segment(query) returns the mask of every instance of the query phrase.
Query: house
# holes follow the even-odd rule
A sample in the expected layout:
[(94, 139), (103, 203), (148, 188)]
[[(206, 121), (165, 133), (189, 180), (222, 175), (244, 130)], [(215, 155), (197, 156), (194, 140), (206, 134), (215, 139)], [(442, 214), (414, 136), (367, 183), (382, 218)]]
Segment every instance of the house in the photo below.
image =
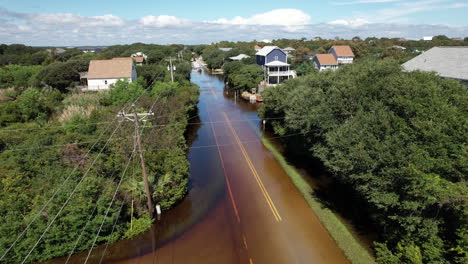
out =
[(143, 65), (144, 61), (148, 60), (147, 59), (147, 55), (142, 52), (137, 52), (131, 55), (132, 59), (133, 58), (136, 65), (139, 66)]
[(441, 78), (449, 78), (459, 80), (463, 83), (468, 85), (468, 46), (446, 46), (442, 47), (434, 47), (403, 64), (404, 71), (412, 71), (416, 70), (432, 72), (436, 72)]
[(53, 55), (58, 55), (66, 52), (66, 50), (62, 48), (50, 48), (46, 49), (47, 52)]
[(110, 85), (115, 83), (119, 80), (127, 79), (131, 82), (135, 81), (137, 77), (136, 69), (133, 60), (130, 58), (115, 58), (111, 60), (94, 60), (90, 61), (87, 76), (86, 74), (88, 89), (86, 90), (108, 90), (110, 87)]
[(255, 45), (254, 48), (257, 52), (258, 51), (262, 49), (262, 47), (258, 45)]
[(295, 51), (295, 49), (291, 47), (286, 47), (288, 48), (284, 48), (283, 50), (286, 54), (290, 55), (291, 53)]
[(78, 49), (84, 52), (85, 53), (95, 53), (97, 54), (102, 53), (102, 48), (98, 47), (89, 47), (85, 46), (87, 47), (76, 47), (76, 49)]
[(333, 46), (332, 46), (328, 53), (333, 55), (335, 58), (338, 64), (349, 64), (353, 63), (354, 57), (355, 57), (353, 52), (349, 45), (335, 45)]
[(245, 54), (240, 54), (240, 55), (232, 57), (230, 57), (228, 58), (234, 61), (240, 61), (247, 58), (249, 58), (251, 57)]
[(463, 39), (459, 37), (454, 37), (452, 38), (451, 39), (451, 40), (458, 41), (463, 41)]
[(337, 61), (334, 55), (332, 54), (316, 54), (316, 55), (313, 60), (315, 68), (321, 71), (329, 69), (335, 70), (338, 69), (339, 66)]
[(131, 55), (132, 58), (139, 57), (143, 57), (145, 61), (147, 59), (147, 55), (142, 52), (137, 52)]
[(424, 36), (422, 40), (425, 41), (429, 42), (433, 40), (433, 36), (425, 36), (425, 38)]
[(393, 48), (399, 49), (403, 51), (406, 50), (406, 47), (401, 46), (397, 45), (393, 45)]
[(231, 48), (219, 48), (219, 50), (226, 52), (230, 51), (233, 49)]
[(297, 75), (295, 71), (290, 70), (290, 64), (287, 63), (288, 55), (283, 50), (278, 47), (274, 46), (266, 46), (259, 50), (256, 54), (256, 60), (257, 64), (261, 66), (265, 69), (266, 76), (266, 81), (268, 85), (276, 85), (284, 80), (297, 77)]

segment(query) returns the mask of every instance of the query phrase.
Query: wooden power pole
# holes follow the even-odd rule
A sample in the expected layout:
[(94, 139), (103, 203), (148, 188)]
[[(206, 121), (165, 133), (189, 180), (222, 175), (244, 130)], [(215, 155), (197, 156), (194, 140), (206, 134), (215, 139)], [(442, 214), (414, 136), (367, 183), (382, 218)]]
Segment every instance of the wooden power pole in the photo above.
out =
[(147, 113), (137, 113), (136, 109), (135, 104), (132, 104), (133, 113), (127, 114), (123, 112), (119, 112), (118, 116), (122, 117), (122, 121), (133, 121), (135, 125), (135, 130), (136, 144), (138, 148), (143, 176), (145, 187), (147, 200), (147, 204), (148, 208), (151, 218), (155, 215), (153, 214), (154, 208), (153, 208), (151, 195), (148, 177), (146, 169), (141, 140), (139, 129), (140, 128), (139, 123), (141, 121), (145, 121), (148, 116), (155, 115), (151, 111)]

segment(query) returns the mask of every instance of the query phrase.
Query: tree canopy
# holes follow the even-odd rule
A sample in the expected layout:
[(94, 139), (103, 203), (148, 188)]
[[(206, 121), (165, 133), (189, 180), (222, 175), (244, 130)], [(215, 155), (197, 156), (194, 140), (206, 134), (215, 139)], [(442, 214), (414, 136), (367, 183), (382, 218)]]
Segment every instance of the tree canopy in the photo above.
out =
[(467, 154), (466, 139), (468, 124), (466, 119), (467, 101), (466, 87), (454, 80), (442, 79), (432, 73), (416, 72), (404, 73), (397, 62), (390, 60), (364, 60), (333, 72), (314, 73), (266, 90), (263, 95), (265, 102), (260, 111), (263, 118), (278, 118), (270, 124), (276, 135), (287, 135), (300, 132), (301, 136), (287, 137), (283, 141), (288, 147), (299, 153), (307, 153), (310, 159), (319, 159), (334, 179), (350, 189), (353, 195), (346, 201), (369, 219), (370, 227), (380, 236), (376, 245), (377, 260), (382, 263), (466, 263), (467, 258), (466, 237), (468, 219), (466, 196)]

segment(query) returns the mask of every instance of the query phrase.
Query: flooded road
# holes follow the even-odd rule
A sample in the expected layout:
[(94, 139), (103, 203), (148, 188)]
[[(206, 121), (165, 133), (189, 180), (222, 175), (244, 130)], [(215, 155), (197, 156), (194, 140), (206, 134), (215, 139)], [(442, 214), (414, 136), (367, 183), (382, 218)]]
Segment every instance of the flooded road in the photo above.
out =
[[(223, 82), (217, 77), (193, 72), (191, 81), (200, 87), (199, 117), (202, 124), (197, 131), (188, 155), (191, 165), (191, 174), (190, 193), (181, 204), (172, 210), (164, 212), (160, 220), (155, 222), (151, 230), (133, 239), (118, 242), (108, 247), (103, 263), (139, 263), (143, 264), (154, 263), (188, 264), (197, 263), (244, 263), (248, 264), (301, 263), (349, 263), (345, 257), (271, 153), (263, 146), (260, 140), (261, 125), (256, 112), (256, 105), (241, 102), (237, 103), (225, 93)], [(94, 250), (92, 263), (99, 263), (103, 250), (102, 246)], [(69, 263), (82, 263), (86, 253), (75, 255)], [(64, 263), (64, 259), (57, 259), (49, 263)]]

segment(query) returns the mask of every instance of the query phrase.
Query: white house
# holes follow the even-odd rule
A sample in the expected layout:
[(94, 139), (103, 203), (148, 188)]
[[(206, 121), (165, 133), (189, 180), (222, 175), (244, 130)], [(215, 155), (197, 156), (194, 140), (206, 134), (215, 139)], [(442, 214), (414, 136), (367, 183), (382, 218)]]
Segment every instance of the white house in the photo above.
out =
[(143, 65), (144, 61), (148, 60), (147, 59), (147, 55), (142, 52), (138, 52), (131, 55), (132, 59), (133, 58), (136, 65), (139, 66)]
[(119, 58), (121, 59), (105, 60), (94, 60), (90, 61), (87, 77), (88, 90), (108, 90), (111, 84), (115, 84), (118, 80), (122, 80), (126, 79), (132, 82), (137, 79), (137, 75), (135, 66), (132, 58), (125, 58), (127, 59)]
[(428, 42), (433, 40), (433, 36), (424, 36), (423, 39), (423, 41), (427, 41)]
[(408, 72), (418, 70), (420, 71), (435, 72), (442, 78), (449, 78), (458, 80), (468, 86), (468, 46), (445, 46), (443, 47), (434, 47), (412, 59), (403, 64), (404, 70)]
[(247, 58), (249, 58), (251, 57), (245, 54), (239, 54), (238, 56), (230, 57), (228, 58), (234, 61), (240, 61)]
[(297, 77), (296, 71), (290, 69), (290, 64), (288, 64), (288, 56), (286, 52), (279, 48), (275, 46), (266, 46), (259, 50), (256, 54), (256, 60), (257, 64), (261, 66), (265, 69), (267, 85), (276, 85), (287, 79), (293, 78)]
[(289, 55), (293, 52), (295, 51), (295, 49), (291, 47), (286, 47), (288, 48), (284, 48), (283, 51)]
[(315, 68), (321, 71), (329, 69), (334, 70), (338, 69), (338, 63), (334, 55), (332, 54), (317, 54), (314, 58), (313, 60)]
[(355, 56), (350, 46), (346, 45), (335, 45), (333, 46), (332, 46), (328, 53), (333, 55), (335, 58), (338, 64), (352, 64)]

